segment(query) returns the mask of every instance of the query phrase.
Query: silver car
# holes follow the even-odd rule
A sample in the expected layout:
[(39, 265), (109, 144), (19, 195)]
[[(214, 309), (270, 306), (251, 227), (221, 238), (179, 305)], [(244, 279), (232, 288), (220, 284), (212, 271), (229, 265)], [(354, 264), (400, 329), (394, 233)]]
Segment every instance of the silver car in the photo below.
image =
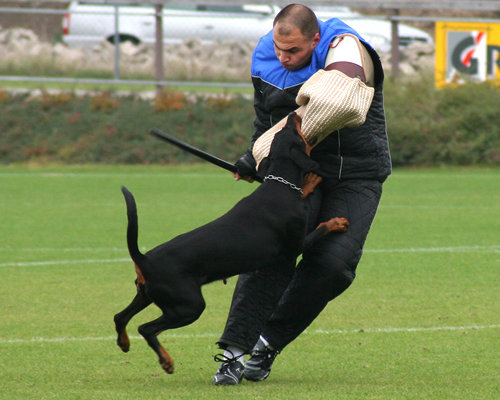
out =
[[(163, 31), (164, 41), (168, 43), (178, 43), (191, 38), (198, 38), (205, 42), (221, 41), (226, 39), (255, 42), (271, 29), (274, 17), (280, 8), (274, 5), (215, 5), (211, 4), (203, 5), (188, 4), (176, 6), (169, 3), (163, 9)], [(155, 40), (155, 21), (154, 8), (150, 5), (139, 5), (117, 6), (81, 1), (70, 2), (68, 12), (63, 19), (63, 40), (67, 45), (90, 47), (104, 40), (114, 43), (116, 31), (119, 42), (129, 41), (136, 44), (141, 43), (153, 44)], [(340, 18), (355, 29), (368, 41), (380, 51), (389, 51), (391, 44), (391, 24), (387, 20), (365, 17), (344, 7), (314, 9), (320, 19), (325, 20), (334, 17)], [(417, 41), (425, 43), (432, 43), (432, 37), (422, 30), (399, 23), (399, 38), (402, 45)]]

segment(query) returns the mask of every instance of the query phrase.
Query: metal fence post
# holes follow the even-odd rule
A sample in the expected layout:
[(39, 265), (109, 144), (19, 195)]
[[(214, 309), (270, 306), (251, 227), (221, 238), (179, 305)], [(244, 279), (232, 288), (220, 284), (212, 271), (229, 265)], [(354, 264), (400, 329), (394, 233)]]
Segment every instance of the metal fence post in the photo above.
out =
[(119, 81), (120, 77), (120, 48), (119, 25), (119, 9), (118, 5), (114, 5), (114, 45), (115, 49), (114, 72), (114, 79)]
[[(164, 81), (164, 71), (163, 48), (163, 8), (162, 4), (156, 4), (155, 7), (155, 73), (156, 81), (160, 82)], [(162, 90), (162, 86), (158, 82), (156, 89), (158, 94)]]
[[(393, 76), (399, 76), (399, 60), (400, 56), (399, 51), (399, 40), (398, 27), (399, 23), (398, 20), (391, 18), (391, 72)], [(393, 9), (391, 14), (394, 16), (399, 16), (399, 9)]]

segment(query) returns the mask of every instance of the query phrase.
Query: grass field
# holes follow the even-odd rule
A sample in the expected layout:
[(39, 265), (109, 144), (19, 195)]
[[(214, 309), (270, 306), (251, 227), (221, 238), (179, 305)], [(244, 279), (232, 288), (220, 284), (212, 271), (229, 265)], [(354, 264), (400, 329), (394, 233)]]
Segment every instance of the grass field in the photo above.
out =
[(154, 306), (133, 319), (128, 329), (132, 339), (131, 351), (125, 355), (115, 345), (112, 317), (133, 298), (135, 274), (125, 246), (126, 215), (119, 186), (126, 185), (135, 195), (138, 203), (141, 247), (146, 249), (220, 215), (256, 185), (233, 181), (229, 175), (204, 165), (189, 167), (0, 167), (1, 308), (0, 339), (0, 399), (360, 399), (500, 399), (500, 300), (499, 296), (500, 206), (500, 172), (499, 168), (396, 170), (384, 186), (384, 195), (353, 285), (347, 292), (331, 303), (310, 327), (279, 356), (268, 379), (261, 383), (244, 382), (237, 387), (213, 387), (210, 382), (217, 365), (211, 358), (217, 351), (215, 343), (224, 325), (235, 279), (230, 279), (227, 286), (218, 281), (204, 288), (208, 307), (198, 322), (188, 327), (163, 333), (159, 338), (176, 360), (176, 374), (168, 375), (161, 370), (153, 353), (136, 331), (137, 326), (159, 315)]

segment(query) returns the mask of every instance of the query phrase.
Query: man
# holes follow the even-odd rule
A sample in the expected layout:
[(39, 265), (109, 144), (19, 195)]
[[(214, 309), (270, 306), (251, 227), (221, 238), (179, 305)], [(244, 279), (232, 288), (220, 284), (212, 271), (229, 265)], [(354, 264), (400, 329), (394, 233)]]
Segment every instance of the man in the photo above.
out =
[[(347, 289), (353, 281), (364, 243), (377, 209), (382, 191), (382, 184), (392, 170), (386, 131), (382, 91), (384, 75), (378, 55), (355, 31), (336, 18), (325, 22), (319, 21), (310, 9), (300, 4), (291, 4), (282, 9), (275, 18), (272, 31), (261, 38), (254, 52), (252, 62), (252, 78), (255, 91), (255, 131), (250, 149), (236, 164), (238, 169), (235, 179), (249, 179), (262, 159), (266, 157), (274, 134), (283, 126), (286, 115), (295, 110), (302, 118), (302, 129), (307, 142), (314, 146), (311, 157), (319, 163), (322, 182), (306, 200), (310, 216), (310, 231), (319, 221), (338, 216), (347, 218), (351, 225), (346, 233), (328, 235), (306, 252), (296, 268), (289, 269), (279, 265), (269, 269), (241, 275), (237, 281), (224, 333), (218, 343), (225, 353), (214, 358), (222, 364), (213, 379), (213, 385), (232, 385), (240, 383), (243, 377), (252, 381), (261, 381), (269, 375), (274, 358), (309, 325), (330, 301)], [(244, 366), (244, 355), (249, 353), (251, 357)]]

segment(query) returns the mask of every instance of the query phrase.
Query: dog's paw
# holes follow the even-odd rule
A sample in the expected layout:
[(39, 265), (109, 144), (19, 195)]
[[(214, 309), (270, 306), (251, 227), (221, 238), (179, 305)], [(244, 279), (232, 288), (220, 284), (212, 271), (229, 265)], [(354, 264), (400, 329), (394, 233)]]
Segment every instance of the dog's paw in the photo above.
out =
[(308, 172), (304, 177), (302, 190), (303, 190), (302, 198), (304, 199), (305, 198), (314, 191), (315, 187), (321, 182), (323, 178), (313, 172)]
[(125, 330), (118, 335), (117, 342), (118, 347), (125, 353), (129, 351), (130, 347), (130, 340)]
[(328, 221), (322, 223), (318, 226), (326, 226), (328, 232), (346, 232), (349, 225), (350, 225), (349, 221), (345, 218), (341, 217), (335, 217), (337, 218), (333, 218)]
[(163, 361), (165, 362), (161, 362), (160, 364), (164, 371), (168, 374), (173, 374), (174, 370), (174, 364), (167, 361)]
[(173, 374), (174, 372), (174, 362), (173, 360), (163, 347), (161, 347), (160, 350), (161, 355), (159, 361), (160, 364), (164, 371), (169, 374)]

